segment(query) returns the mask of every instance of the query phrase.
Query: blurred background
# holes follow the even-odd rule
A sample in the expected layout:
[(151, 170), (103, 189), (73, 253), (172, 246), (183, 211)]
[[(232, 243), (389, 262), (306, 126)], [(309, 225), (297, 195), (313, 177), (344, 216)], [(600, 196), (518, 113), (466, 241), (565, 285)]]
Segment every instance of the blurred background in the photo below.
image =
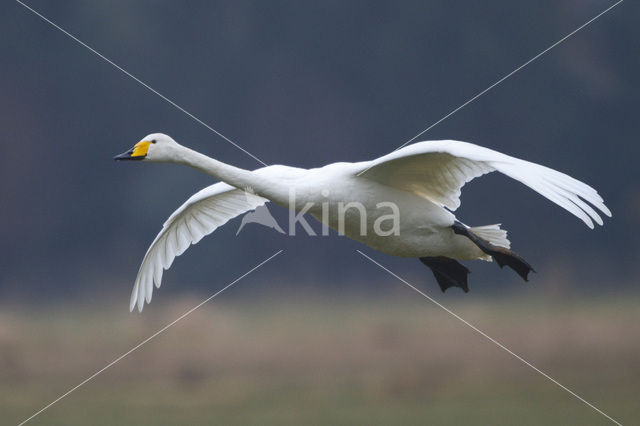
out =
[[(0, 133), (0, 404), (4, 420), (16, 424), (203, 299), (282, 248), (283, 254), (32, 421), (36, 424), (301, 424), (422, 424), (605, 423), (605, 419), (355, 253), (361, 245), (340, 237), (284, 236), (258, 225), (249, 225), (236, 237), (237, 218), (177, 259), (143, 314), (128, 314), (129, 295), (141, 257), (168, 215), (193, 193), (212, 182), (209, 177), (176, 165), (121, 164), (111, 159), (147, 134), (161, 130), (185, 145), (238, 167), (255, 168), (261, 165), (15, 2), (1, 4)], [(50, 2), (33, 0), (26, 3), (269, 164), (315, 167), (331, 162), (367, 160), (388, 153), (612, 4), (606, 1), (476, 2), (155, 2)], [(421, 262), (364, 251), (623, 423), (640, 420), (640, 318), (637, 267), (640, 257), (640, 180), (638, 130), (640, 58), (639, 5), (626, 1), (418, 139), (463, 139), (558, 169), (594, 186), (614, 213), (603, 227), (590, 231), (580, 221), (518, 183), (493, 174), (466, 185), (457, 217), (471, 226), (502, 222), (514, 246), (539, 272), (526, 285), (512, 272), (484, 262), (471, 262), (470, 293), (442, 292)], [(278, 222), (287, 223), (287, 211), (270, 207)]]

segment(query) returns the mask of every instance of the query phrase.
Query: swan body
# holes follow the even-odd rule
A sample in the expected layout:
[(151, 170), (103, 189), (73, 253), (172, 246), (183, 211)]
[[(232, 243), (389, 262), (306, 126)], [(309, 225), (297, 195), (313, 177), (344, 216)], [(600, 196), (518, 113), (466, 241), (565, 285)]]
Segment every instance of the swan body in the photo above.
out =
[(168, 218), (144, 257), (136, 278), (130, 302), (131, 311), (136, 305), (141, 311), (145, 301), (150, 302), (154, 285), (160, 287), (163, 270), (168, 269), (177, 256), (230, 219), (257, 208), (270, 201), (298, 213), (307, 213), (319, 220), (324, 228), (329, 227), (380, 252), (394, 256), (419, 258), (432, 269), (443, 291), (450, 286), (460, 286), (467, 292), (466, 279), (467, 269), (454, 260), (496, 259), (500, 266), (507, 264), (525, 278), (532, 268), (516, 254), (510, 251), (506, 232), (495, 225), (468, 227), (458, 222), (453, 212), (460, 206), (461, 187), (467, 182), (486, 173), (497, 171), (521, 182), (579, 218), (590, 228), (604, 224), (598, 212), (612, 216), (602, 199), (593, 188), (561, 172), (469, 143), (450, 140), (418, 142), (374, 160), (354, 163), (335, 163), (312, 169), (275, 165), (249, 171), (226, 164), (180, 145), (167, 135), (155, 133), (145, 137), (130, 150), (115, 157), (116, 160), (139, 160), (149, 162), (169, 162), (187, 165), (208, 174), (221, 181), (205, 188), (193, 195)]

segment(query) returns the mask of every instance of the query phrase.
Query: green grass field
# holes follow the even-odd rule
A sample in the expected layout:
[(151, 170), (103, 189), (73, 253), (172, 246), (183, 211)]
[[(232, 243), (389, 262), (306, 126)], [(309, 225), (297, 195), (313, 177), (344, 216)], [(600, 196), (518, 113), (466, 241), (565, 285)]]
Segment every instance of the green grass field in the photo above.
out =
[[(550, 424), (610, 424), (605, 418), (426, 300), (413, 296), (375, 299), (304, 297), (281, 301), (275, 296), (226, 300), (223, 296), (197, 311), (34, 419), (30, 425), (110, 425), (117, 424), (156, 425), (215, 424), (234, 425), (367, 424), (371, 425)], [(624, 424), (640, 424), (640, 296), (624, 298), (532, 301), (526, 298), (493, 300), (456, 299), (447, 306)], [(126, 313), (126, 303), (111, 304), (96, 312), (89, 304), (31, 308), (4, 305), (0, 310), (0, 409), (3, 424), (17, 424), (200, 301), (184, 298), (168, 306), (155, 302), (140, 315)]]

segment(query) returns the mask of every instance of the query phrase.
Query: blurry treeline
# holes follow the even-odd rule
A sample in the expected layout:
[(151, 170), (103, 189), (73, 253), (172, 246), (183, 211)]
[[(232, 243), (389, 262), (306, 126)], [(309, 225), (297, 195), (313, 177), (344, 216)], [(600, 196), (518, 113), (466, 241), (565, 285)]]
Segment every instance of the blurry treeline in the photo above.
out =
[[(610, 5), (607, 1), (478, 2), (472, 1), (432, 2), (152, 2), (49, 2), (32, 0), (30, 5), (265, 161), (312, 168), (330, 162), (369, 159), (387, 153)], [(151, 131), (164, 131), (186, 145), (239, 167), (254, 168), (260, 165), (14, 2), (0, 5), (1, 58), (0, 99), (0, 294), (44, 302), (52, 293), (66, 298), (78, 294), (127, 293), (145, 250), (167, 216), (195, 191), (211, 183), (209, 178), (182, 167), (167, 165), (116, 164), (110, 159)], [(559, 169), (596, 186), (615, 215), (604, 227), (590, 233), (580, 221), (518, 184), (494, 175), (466, 186), (459, 218), (472, 225), (502, 222), (510, 232), (514, 248), (538, 268), (543, 282), (564, 282), (569, 288), (620, 289), (633, 284), (631, 273), (640, 256), (637, 239), (640, 210), (638, 122), (638, 78), (640, 71), (638, 4), (625, 2), (419, 139), (452, 138), (474, 142)], [(235, 238), (236, 220), (181, 257), (165, 280), (174, 288), (187, 281), (192, 288), (228, 282), (282, 247), (287, 255), (261, 273), (277, 282), (331, 283), (335, 286), (372, 285), (388, 279), (353, 252), (360, 246), (340, 238), (286, 237), (251, 225)], [(513, 287), (514, 276), (488, 265), (475, 265), (473, 292)], [(419, 262), (381, 257), (385, 264), (415, 280), (432, 281), (430, 274)], [(277, 219), (285, 221), (287, 213), (273, 207)]]

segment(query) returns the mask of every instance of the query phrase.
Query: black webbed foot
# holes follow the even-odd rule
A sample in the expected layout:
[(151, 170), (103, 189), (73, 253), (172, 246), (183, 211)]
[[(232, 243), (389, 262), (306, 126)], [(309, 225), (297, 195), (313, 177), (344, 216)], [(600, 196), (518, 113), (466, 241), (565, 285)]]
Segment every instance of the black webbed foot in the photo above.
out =
[(431, 269), (441, 289), (444, 293), (449, 287), (460, 287), (465, 293), (469, 291), (467, 280), (467, 276), (470, 272), (467, 268), (455, 260), (441, 256), (436, 257), (424, 257), (420, 258), (420, 261)]
[(466, 236), (485, 253), (491, 256), (501, 268), (506, 265), (513, 269), (520, 276), (527, 282), (529, 272), (535, 271), (520, 255), (509, 249), (495, 245), (479, 237), (475, 234), (467, 227), (460, 222), (456, 221), (452, 227), (455, 234)]

